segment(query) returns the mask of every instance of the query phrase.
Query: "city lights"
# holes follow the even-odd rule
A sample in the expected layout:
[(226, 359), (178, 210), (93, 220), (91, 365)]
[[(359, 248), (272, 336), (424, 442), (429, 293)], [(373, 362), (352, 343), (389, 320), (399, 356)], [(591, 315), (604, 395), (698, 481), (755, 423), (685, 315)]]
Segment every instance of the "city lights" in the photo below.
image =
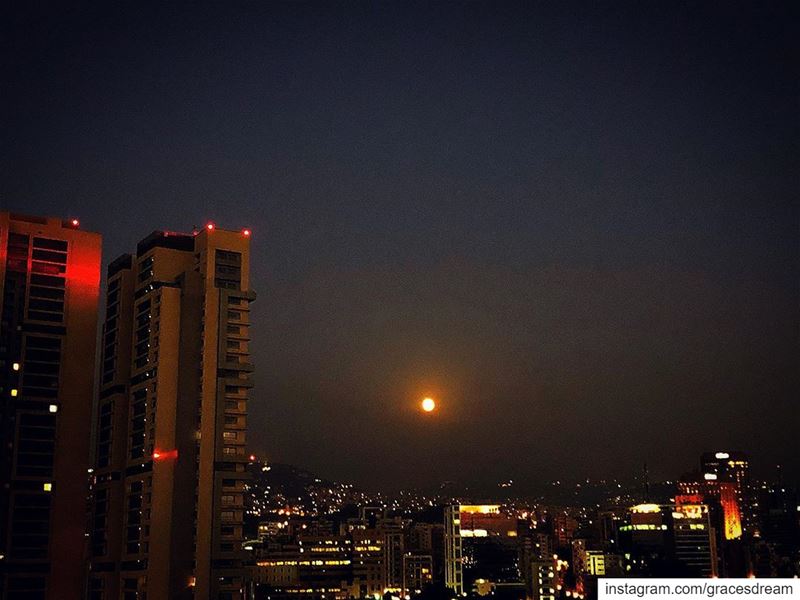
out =
[(157, 11), (112, 2), (75, 11), (16, 1), (4, 13), (4, 138), (0, 229), (0, 598), (114, 600), (584, 600), (737, 596), (793, 596), (800, 573), (800, 427), (797, 421), (797, 141), (796, 2), (651, 3), (333, 2), (304, 3), (166, 3)]

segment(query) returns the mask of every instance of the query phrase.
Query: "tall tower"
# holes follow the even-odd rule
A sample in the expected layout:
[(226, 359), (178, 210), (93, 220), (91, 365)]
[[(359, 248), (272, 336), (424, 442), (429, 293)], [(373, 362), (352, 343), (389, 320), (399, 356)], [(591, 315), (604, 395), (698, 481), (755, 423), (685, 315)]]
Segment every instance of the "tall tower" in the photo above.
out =
[(746, 453), (731, 451), (704, 452), (701, 456), (701, 472), (707, 480), (733, 483), (736, 487), (735, 495), (741, 515), (741, 523), (743, 531), (751, 535), (756, 534), (758, 529), (753, 486), (750, 478), (749, 459)]
[(95, 360), (101, 253), (101, 235), (80, 230), (77, 221), (19, 215), (0, 211), (0, 438), (0, 475), (0, 555), (0, 597), (10, 600), (17, 598), (83, 598), (85, 583), (85, 538), (92, 401), (94, 392)]
[(192, 234), (156, 231), (140, 242), (135, 255), (124, 255), (109, 264), (97, 430), (96, 475), (93, 509), (91, 599), (116, 599), (120, 597), (232, 599), (242, 598), (245, 553), (241, 548), (247, 456), (245, 435), (248, 391), (253, 368), (249, 360), (249, 304), (255, 297), (249, 282), (249, 231), (229, 231), (210, 226)]
[(452, 590), (460, 597), (464, 591), (463, 576), (462, 541), (461, 534), (461, 505), (447, 505), (444, 511), (445, 578), (445, 585)]

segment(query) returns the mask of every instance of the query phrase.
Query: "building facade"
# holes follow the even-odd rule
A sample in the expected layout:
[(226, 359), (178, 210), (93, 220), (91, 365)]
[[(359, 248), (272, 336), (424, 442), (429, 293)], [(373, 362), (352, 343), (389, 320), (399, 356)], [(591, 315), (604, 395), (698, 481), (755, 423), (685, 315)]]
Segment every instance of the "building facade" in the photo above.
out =
[(718, 575), (717, 564), (716, 540), (710, 519), (708, 506), (701, 503), (702, 499), (698, 496), (687, 496), (675, 495), (676, 504), (673, 514), (673, 534), (675, 553), (676, 558), (688, 567), (697, 576), (709, 577)]
[(101, 235), (80, 230), (78, 221), (0, 213), (0, 391), (2, 440), (0, 447), (0, 555), (0, 598), (55, 599), (83, 598), (86, 575), (86, 515), (92, 403), (94, 391), (96, 335), (100, 279)]
[(248, 458), (245, 437), (248, 393), (252, 368), (249, 358), (249, 304), (255, 297), (249, 282), (249, 231), (226, 231), (212, 225), (191, 234), (156, 231), (139, 243), (135, 255), (122, 255), (108, 266), (97, 422), (95, 482), (92, 521), (90, 599), (194, 598), (235, 600), (243, 596), (245, 552), (242, 548), (243, 498)]
[(753, 488), (750, 476), (749, 463), (749, 458), (745, 453), (732, 451), (716, 451), (702, 454), (700, 468), (704, 478), (723, 483), (730, 483), (735, 484), (736, 503), (741, 514), (741, 527), (744, 533), (758, 536), (758, 522)]
[(464, 592), (462, 543), (461, 530), (461, 514), (459, 505), (447, 505), (444, 512), (444, 563), (445, 585), (459, 595)]

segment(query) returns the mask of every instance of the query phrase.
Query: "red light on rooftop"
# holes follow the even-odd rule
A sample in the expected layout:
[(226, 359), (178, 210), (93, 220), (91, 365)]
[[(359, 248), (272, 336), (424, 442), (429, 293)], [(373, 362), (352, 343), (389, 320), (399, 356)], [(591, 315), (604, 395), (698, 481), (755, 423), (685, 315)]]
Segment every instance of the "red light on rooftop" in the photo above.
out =
[(211, 223), (211, 222), (206, 225), (206, 229), (209, 231), (213, 231), (215, 227), (214, 223)]
[(75, 218), (72, 218), (70, 222), (73, 227), (78, 227), (80, 224), (79, 220)]
[(242, 232), (244, 236), (249, 237), (251, 234), (251, 230), (249, 229), (244, 229)]

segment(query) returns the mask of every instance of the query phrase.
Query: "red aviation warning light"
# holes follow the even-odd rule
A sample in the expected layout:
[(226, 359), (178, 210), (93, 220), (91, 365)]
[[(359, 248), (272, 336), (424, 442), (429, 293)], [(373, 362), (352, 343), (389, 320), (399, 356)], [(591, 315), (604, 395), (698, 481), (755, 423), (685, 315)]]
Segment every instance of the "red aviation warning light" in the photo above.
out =
[(159, 450), (155, 450), (152, 454), (152, 459), (155, 461), (161, 461), (169, 459), (177, 459), (178, 455), (177, 449), (168, 451)]

